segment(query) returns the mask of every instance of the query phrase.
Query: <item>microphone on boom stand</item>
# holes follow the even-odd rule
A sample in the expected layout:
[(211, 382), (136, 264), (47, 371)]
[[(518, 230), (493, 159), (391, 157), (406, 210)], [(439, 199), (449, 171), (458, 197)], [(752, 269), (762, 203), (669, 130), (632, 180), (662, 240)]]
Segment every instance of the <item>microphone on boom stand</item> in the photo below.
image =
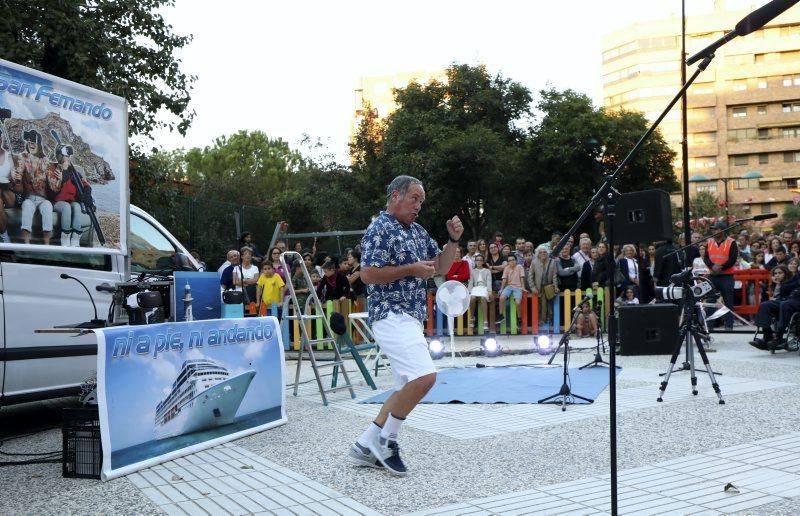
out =
[(81, 280), (65, 273), (60, 273), (60, 279), (71, 279), (77, 282), (85, 289), (94, 309), (94, 318), (90, 321), (77, 324), (68, 325), (68, 327), (82, 328), (86, 328), (90, 329), (95, 328), (101, 328), (106, 326), (106, 321), (98, 319), (96, 304), (89, 290)]

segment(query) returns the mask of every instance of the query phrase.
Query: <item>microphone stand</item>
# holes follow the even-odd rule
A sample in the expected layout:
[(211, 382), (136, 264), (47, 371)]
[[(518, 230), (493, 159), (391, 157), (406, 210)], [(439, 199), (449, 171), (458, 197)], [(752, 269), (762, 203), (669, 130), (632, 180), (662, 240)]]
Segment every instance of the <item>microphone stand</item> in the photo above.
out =
[[(602, 301), (598, 298), (594, 310), (594, 312), (597, 316), (598, 323), (596, 331), (596, 351), (594, 359), (590, 362), (580, 367), (579, 370), (582, 370), (586, 368), (597, 367), (603, 365), (610, 367), (610, 364), (603, 359), (601, 352), (601, 345), (603, 344), (602, 333), (602, 329), (600, 323), (601, 317), (603, 312)], [(618, 369), (621, 369), (621, 366), (614, 366)]]
[[(551, 256), (557, 257), (561, 250), (566, 244), (570, 236), (576, 235), (579, 229), (593, 212), (604, 203), (604, 216), (609, 250), (607, 254), (608, 276), (610, 282), (611, 300), (616, 299), (614, 280), (615, 262), (613, 257), (614, 239), (614, 222), (616, 215), (616, 203), (621, 194), (613, 186), (614, 182), (632, 159), (636, 153), (658, 126), (672, 108), (696, 79), (711, 64), (713, 54), (704, 58), (692, 75), (684, 84), (655, 121), (634, 146), (612, 174), (607, 175), (587, 206), (570, 229), (565, 234), (551, 252)], [(610, 447), (611, 477), (611, 514), (615, 516), (618, 512), (617, 465), (617, 431), (616, 408), (616, 345), (618, 340), (616, 311), (611, 309), (608, 319), (609, 365), (609, 387)]]
[(98, 317), (96, 305), (92, 295), (84, 283), (80, 279), (62, 272), (60, 276), (61, 279), (72, 279), (81, 285), (87, 293), (94, 309), (94, 318), (90, 321), (77, 324), (73, 324), (62, 326), (55, 326), (58, 327), (64, 327), (85, 328), (89, 329), (98, 328), (102, 328), (106, 326), (106, 321), (98, 319)]
[(571, 390), (568, 371), (569, 353), (569, 342), (570, 336), (577, 323), (577, 316), (582, 306), (590, 300), (586, 298), (574, 308), (572, 321), (569, 328), (562, 336), (557, 350), (563, 346), (563, 381), (560, 390), (555, 394), (546, 397), (537, 401), (538, 404), (560, 404), (562, 412), (566, 410), (566, 405), (577, 403), (576, 399), (581, 400), (586, 403), (593, 403), (594, 400), (574, 393)]

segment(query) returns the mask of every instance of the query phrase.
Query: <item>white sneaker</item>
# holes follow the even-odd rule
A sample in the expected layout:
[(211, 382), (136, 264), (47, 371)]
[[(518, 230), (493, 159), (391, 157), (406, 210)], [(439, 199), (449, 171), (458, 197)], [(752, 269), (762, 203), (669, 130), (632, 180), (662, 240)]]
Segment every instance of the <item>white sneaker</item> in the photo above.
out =
[(353, 443), (348, 453), (348, 460), (356, 466), (377, 468), (379, 469), (383, 467), (369, 448), (363, 447), (357, 443)]
[(399, 454), (399, 446), (397, 442), (387, 440), (378, 436), (369, 444), (369, 449), (388, 472), (396, 476), (406, 476), (407, 470)]
[(69, 247), (70, 245), (70, 233), (68, 232), (61, 232), (60, 239), (60, 245), (63, 247)]
[(80, 245), (81, 233), (73, 232), (71, 235), (70, 239), (70, 243), (71, 247), (80, 247)]

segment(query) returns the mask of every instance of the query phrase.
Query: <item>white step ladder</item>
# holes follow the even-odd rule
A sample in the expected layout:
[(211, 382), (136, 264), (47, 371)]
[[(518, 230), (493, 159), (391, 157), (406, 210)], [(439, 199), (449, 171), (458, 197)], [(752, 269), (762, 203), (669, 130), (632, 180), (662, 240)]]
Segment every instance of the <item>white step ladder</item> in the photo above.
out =
[[(287, 273), (290, 269), (287, 265), (287, 257), (296, 256), (300, 258), (300, 264), (309, 289), (308, 299), (304, 308), (300, 306), (295, 290), (290, 277), (286, 283), (289, 290), (292, 305), (294, 309), (294, 315), (282, 314), (288, 320), (298, 320), (301, 334), (301, 344), (298, 352), (296, 372), (293, 395), (297, 397), (304, 350), (308, 355), (324, 405), (328, 406), (328, 402), (326, 394), (343, 390), (349, 390), (352, 398), (356, 397), (332, 330), (323, 310), (322, 305), (313, 286), (310, 276), (300, 253), (293, 251), (284, 251), (280, 257), (280, 262)], [(340, 385), (326, 389), (323, 385), (321, 376), (319, 372), (320, 368), (337, 367), (342, 374), (344, 382)], [(314, 354), (313, 345), (330, 343), (334, 353), (334, 360), (323, 364), (318, 364)], [(312, 340), (309, 335), (305, 322), (314, 320), (321, 320), (324, 334)], [(307, 316), (305, 308), (309, 306), (309, 302), (314, 302), (315, 314)]]

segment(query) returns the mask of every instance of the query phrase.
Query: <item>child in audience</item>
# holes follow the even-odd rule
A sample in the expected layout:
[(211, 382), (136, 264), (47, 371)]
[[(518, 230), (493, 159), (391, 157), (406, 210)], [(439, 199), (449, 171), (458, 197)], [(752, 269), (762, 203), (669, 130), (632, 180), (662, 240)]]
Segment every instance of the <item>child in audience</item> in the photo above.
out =
[(635, 290), (631, 287), (627, 287), (621, 295), (621, 296), (616, 299), (616, 306), (627, 305), (639, 305), (639, 300), (636, 296)]
[(474, 255), (475, 266), (472, 270), (468, 284), (468, 288), (470, 293), (470, 313), (474, 315), (471, 323), (474, 327), (474, 323), (476, 316), (476, 299), (480, 299), (484, 321), (484, 330), (488, 330), (488, 304), (492, 299), (491, 283), (492, 283), (490, 270), (485, 265), (485, 257), (480, 254)]
[(588, 302), (583, 304), (577, 318), (576, 327), (577, 337), (595, 337), (598, 329), (598, 323), (596, 315), (592, 309), (591, 304)]
[(305, 277), (301, 262), (298, 258), (294, 263), (293, 267), (292, 284), (301, 310), (305, 310), (306, 303), (310, 290)]
[[(256, 297), (260, 305), (264, 305), (268, 311), (272, 308), (273, 303), (277, 303), (279, 313), (274, 315), (280, 316), (280, 312), (285, 291), (285, 284), (281, 276), (275, 273), (273, 266), (271, 262), (265, 261), (262, 265), (262, 270), (257, 282), (257, 293)], [(261, 306), (256, 313), (261, 313)]]

